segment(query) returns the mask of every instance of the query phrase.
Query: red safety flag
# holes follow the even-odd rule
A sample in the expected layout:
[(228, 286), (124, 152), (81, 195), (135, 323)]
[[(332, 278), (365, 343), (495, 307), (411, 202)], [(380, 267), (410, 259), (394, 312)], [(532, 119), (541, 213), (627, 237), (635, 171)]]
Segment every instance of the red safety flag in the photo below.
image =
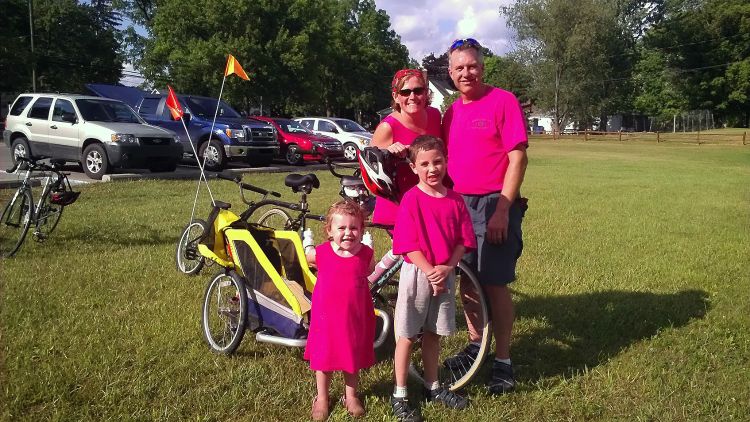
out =
[(183, 115), (183, 110), (176, 96), (176, 95), (171, 86), (167, 85), (169, 92), (166, 102), (166, 105), (169, 109), (173, 119), (178, 121)]
[(243, 79), (249, 81), (249, 77), (234, 56), (230, 54), (228, 58), (225, 70), (225, 77), (234, 74)]

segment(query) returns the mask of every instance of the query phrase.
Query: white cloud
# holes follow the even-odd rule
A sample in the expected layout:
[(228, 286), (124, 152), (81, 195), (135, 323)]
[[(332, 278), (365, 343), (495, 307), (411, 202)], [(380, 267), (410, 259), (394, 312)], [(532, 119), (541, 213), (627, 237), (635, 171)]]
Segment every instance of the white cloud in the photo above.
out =
[(392, 29), (401, 36), (402, 43), (408, 47), (411, 57), (419, 62), (429, 53), (442, 54), (454, 39), (460, 38), (473, 37), (496, 54), (502, 55), (512, 50), (514, 31), (506, 25), (505, 19), (499, 12), (501, 6), (513, 4), (513, 0), (442, 0), (430, 1), (376, 0), (377, 7), (386, 11), (390, 17)]

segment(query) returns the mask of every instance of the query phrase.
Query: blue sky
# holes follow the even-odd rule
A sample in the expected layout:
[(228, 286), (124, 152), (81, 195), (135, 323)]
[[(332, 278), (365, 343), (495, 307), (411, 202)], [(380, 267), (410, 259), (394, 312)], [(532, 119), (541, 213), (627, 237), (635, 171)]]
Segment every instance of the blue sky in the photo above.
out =
[(513, 4), (514, 0), (375, 0), (377, 7), (386, 11), (391, 19), (391, 26), (401, 37), (402, 43), (408, 47), (412, 58), (420, 62), (424, 56), (434, 53), (438, 55), (443, 53), (454, 39), (460, 38), (473, 37), (496, 54), (503, 55), (513, 49), (513, 30), (507, 27), (505, 20), (499, 13), (500, 7)]

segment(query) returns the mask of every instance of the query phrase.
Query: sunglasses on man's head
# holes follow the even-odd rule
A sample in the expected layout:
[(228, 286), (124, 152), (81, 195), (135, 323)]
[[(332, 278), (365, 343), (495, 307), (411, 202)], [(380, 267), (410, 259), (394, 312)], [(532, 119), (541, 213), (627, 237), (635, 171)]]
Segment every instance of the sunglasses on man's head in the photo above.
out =
[(416, 95), (421, 95), (425, 93), (425, 87), (416, 87), (418, 88), (408, 89), (402, 89), (398, 91), (399, 95), (406, 97), (410, 96), (413, 92)]
[(465, 45), (479, 49), (481, 46), (478, 41), (472, 38), (468, 38), (464, 39), (455, 39), (451, 45), (450, 50), (452, 51)]

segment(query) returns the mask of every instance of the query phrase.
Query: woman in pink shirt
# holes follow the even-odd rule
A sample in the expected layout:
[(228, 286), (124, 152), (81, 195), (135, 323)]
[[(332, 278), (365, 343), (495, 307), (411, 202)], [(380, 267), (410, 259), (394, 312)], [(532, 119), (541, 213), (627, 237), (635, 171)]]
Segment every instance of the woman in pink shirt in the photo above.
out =
[[(415, 69), (403, 69), (396, 72), (392, 81), (392, 107), (394, 111), (382, 120), (375, 131), (371, 145), (403, 156), (408, 147), (416, 137), (423, 135), (441, 136), (441, 116), (439, 110), (429, 106), (429, 90), (426, 78), (422, 71)], [(394, 224), (398, 205), (378, 196), (372, 222), (390, 225)], [(417, 184), (418, 179), (406, 163), (397, 168), (396, 183), (402, 194)]]

